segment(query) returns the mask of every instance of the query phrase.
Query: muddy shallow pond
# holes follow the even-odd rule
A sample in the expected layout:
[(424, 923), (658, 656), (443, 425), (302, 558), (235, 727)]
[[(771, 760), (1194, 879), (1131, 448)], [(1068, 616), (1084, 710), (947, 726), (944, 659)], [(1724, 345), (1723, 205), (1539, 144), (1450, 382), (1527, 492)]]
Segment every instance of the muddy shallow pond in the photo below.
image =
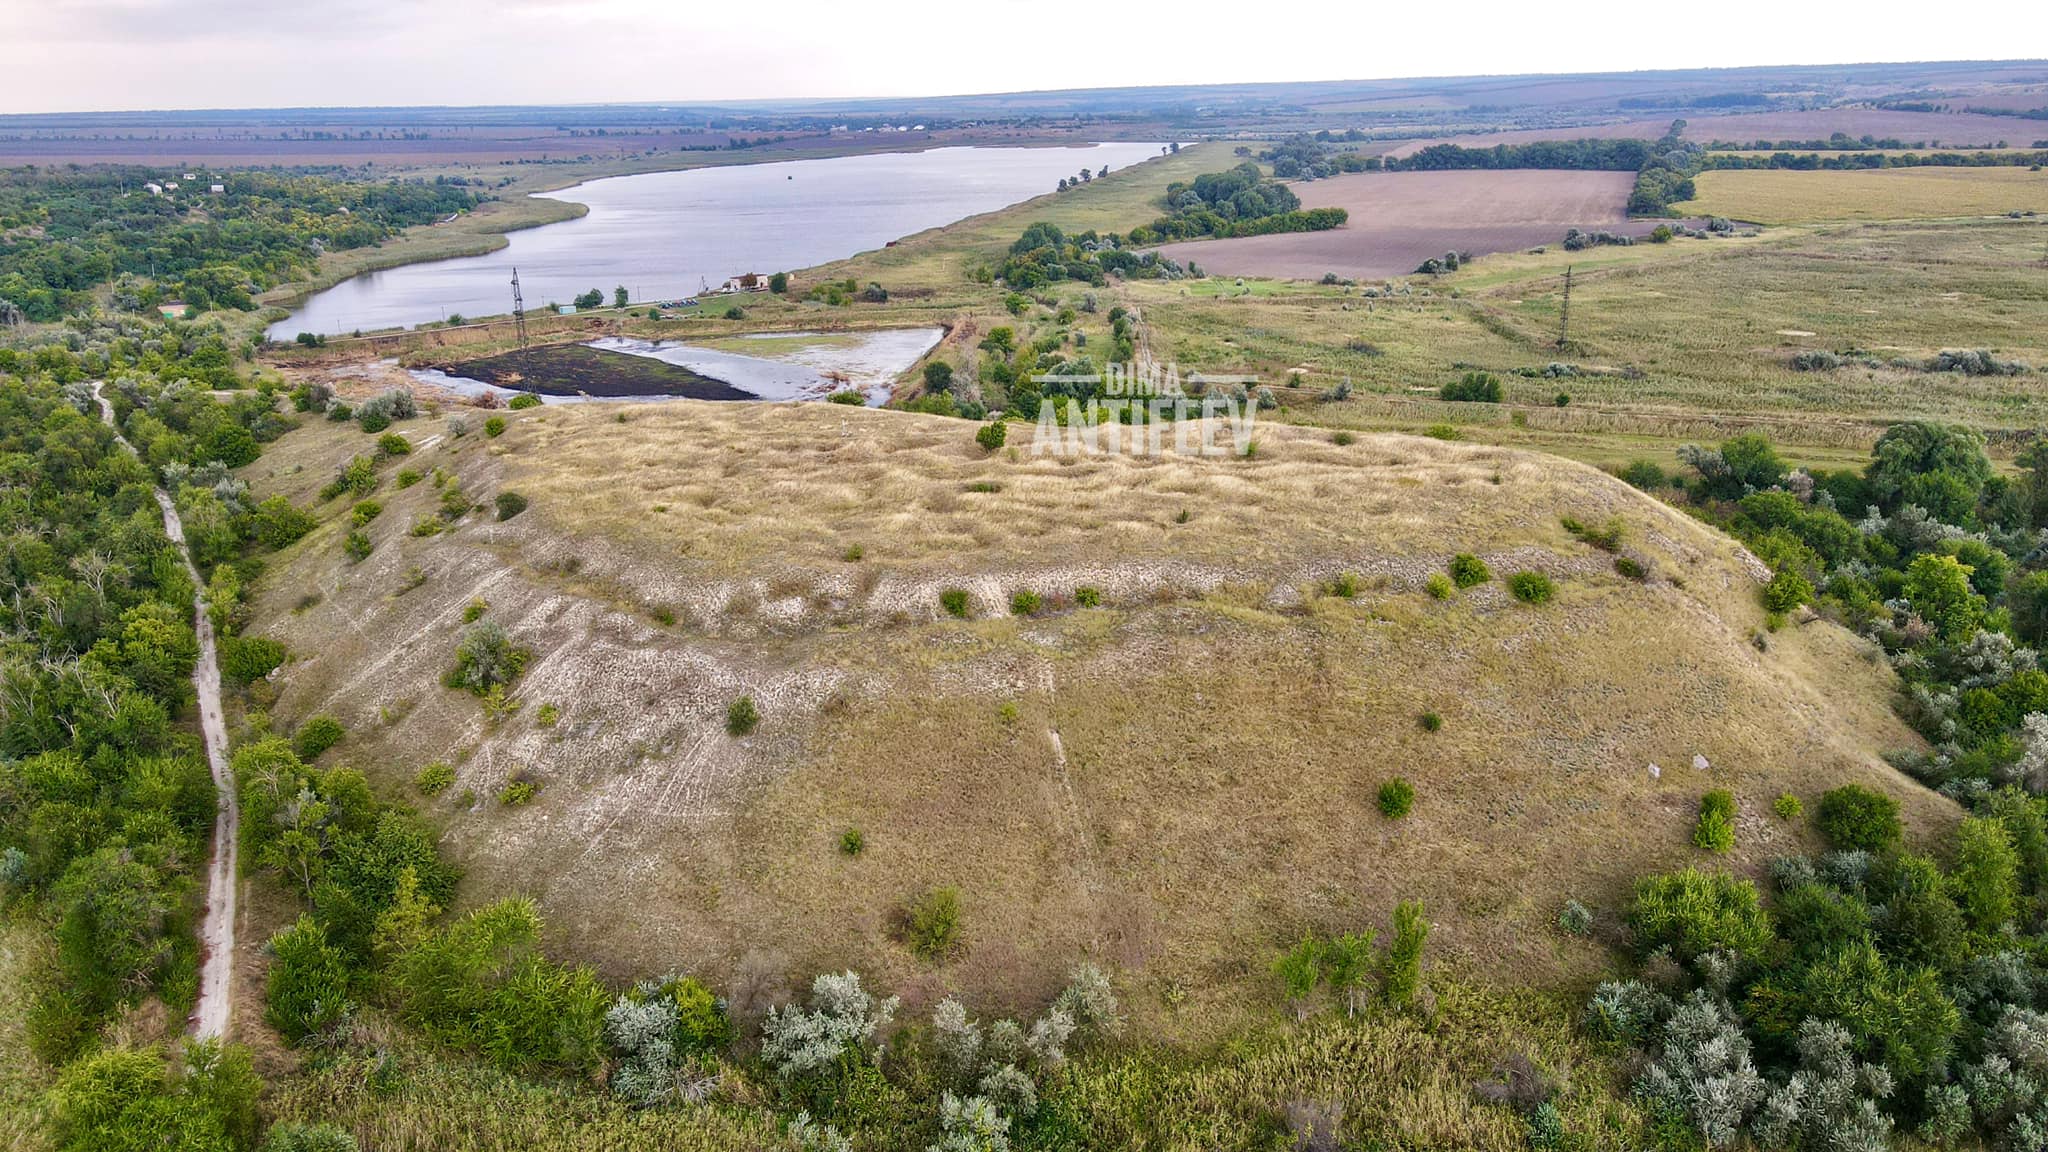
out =
[(944, 330), (934, 327), (850, 333), (766, 333), (693, 343), (608, 337), (582, 345), (555, 346), (477, 360), (474, 375), (463, 375), (463, 365), (410, 371), (419, 381), (465, 395), (495, 394), (506, 398), (524, 391), (538, 392), (547, 403), (603, 399), (811, 400), (849, 389), (863, 392), (871, 405), (886, 400), (891, 385), (943, 338)]

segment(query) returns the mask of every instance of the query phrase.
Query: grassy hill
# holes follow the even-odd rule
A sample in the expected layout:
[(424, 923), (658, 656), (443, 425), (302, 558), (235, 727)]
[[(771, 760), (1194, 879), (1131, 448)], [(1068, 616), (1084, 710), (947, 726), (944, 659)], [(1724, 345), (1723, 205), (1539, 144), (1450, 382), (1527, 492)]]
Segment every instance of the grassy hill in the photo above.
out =
[[(566, 405), (509, 414), (502, 437), (452, 436), (437, 418), (400, 425), (419, 448), (383, 468), (367, 559), (344, 556), (348, 498), (321, 505), (324, 525), (272, 561), (250, 631), (284, 640), (295, 659), (260, 691), (282, 727), (325, 711), (350, 732), (333, 752), (396, 791), (427, 761), (454, 764), (458, 782), (427, 805), (467, 870), (466, 901), (522, 890), (540, 898), (563, 951), (619, 975), (680, 968), (714, 977), (856, 967), (919, 1004), (956, 989), (985, 1004), (1042, 998), (1083, 954), (1127, 975), (1132, 1011), (1161, 1036), (1200, 1039), (1278, 1003), (1268, 965), (1302, 930), (1382, 926), (1397, 900), (1421, 898), (1434, 922), (1432, 962), (1485, 982), (1578, 983), (1600, 970), (1632, 877), (1700, 858), (1689, 835), (1702, 791), (1728, 786), (1742, 804), (1733, 865), (1754, 871), (1808, 834), (1769, 815), (1771, 799), (1857, 781), (1898, 795), (1916, 832), (1946, 827), (1955, 810), (1882, 764), (1880, 754), (1917, 742), (1885, 708), (1890, 672), (1849, 633), (1817, 621), (1764, 635), (1757, 562), (1732, 541), (1588, 466), (1508, 449), (1375, 434), (1342, 446), (1311, 428), (1263, 427), (1256, 457), (1033, 457), (1023, 425), (1006, 451), (985, 455), (964, 422), (836, 405)], [(532, 652), (505, 717), (441, 683), (472, 603)], [(245, 472), (258, 494), (306, 502), (373, 438), (323, 422), (289, 434)], [(937, 886), (959, 890), (966, 950), (939, 966), (916, 959), (896, 937), (905, 903)], [(477, 510), (437, 535), (413, 536), (455, 486), (473, 503), (516, 491), (531, 507), (505, 522)], [(1637, 583), (1560, 524), (1622, 524), (1624, 546), (1653, 572)], [(1483, 557), (1495, 579), (1439, 601), (1425, 583), (1460, 551)], [(1397, 774), (1416, 786), (1414, 813), (1392, 821), (1377, 810), (1378, 788)], [(1502, 582), (1526, 569), (1556, 582), (1550, 604), (1519, 604)], [(1591, 942), (1554, 927), (1567, 896), (1599, 914)], [(726, 710), (743, 695), (759, 706), (759, 729), (730, 736)], [(515, 778), (539, 786), (523, 807), (496, 800)], [(967, 620), (941, 609), (949, 589), (967, 592)], [(1010, 614), (1020, 591), (1042, 597), (1038, 615)], [(439, 477), (397, 487), (400, 467)]]

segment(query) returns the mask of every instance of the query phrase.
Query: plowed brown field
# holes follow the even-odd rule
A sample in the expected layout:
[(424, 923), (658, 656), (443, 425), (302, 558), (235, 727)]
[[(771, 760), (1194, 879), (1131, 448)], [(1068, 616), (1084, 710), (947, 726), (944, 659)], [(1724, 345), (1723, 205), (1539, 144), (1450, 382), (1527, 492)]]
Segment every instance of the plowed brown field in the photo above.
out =
[(1353, 174), (1294, 186), (1305, 207), (1344, 207), (1350, 222), (1336, 230), (1174, 243), (1160, 250), (1176, 260), (1193, 260), (1210, 274), (1315, 279), (1330, 271), (1351, 278), (1378, 278), (1412, 273), (1423, 260), (1454, 250), (1479, 255), (1560, 243), (1568, 227), (1646, 234), (1656, 221), (1628, 221), (1623, 210), (1635, 176), (1629, 172), (1517, 170)]

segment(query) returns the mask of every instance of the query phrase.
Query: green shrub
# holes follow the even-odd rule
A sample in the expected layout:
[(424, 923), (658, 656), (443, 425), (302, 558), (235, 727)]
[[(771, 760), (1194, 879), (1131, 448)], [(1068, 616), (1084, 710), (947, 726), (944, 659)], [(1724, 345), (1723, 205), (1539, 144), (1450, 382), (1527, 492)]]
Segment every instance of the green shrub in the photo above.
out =
[(751, 696), (743, 695), (729, 705), (726, 717), (726, 729), (733, 737), (743, 737), (753, 732), (758, 725), (760, 718), (759, 712)]
[(1803, 805), (1798, 797), (1788, 792), (1779, 794), (1773, 802), (1773, 811), (1780, 819), (1788, 822), (1798, 820), (1803, 813)]
[(1423, 905), (1417, 901), (1405, 901), (1397, 906), (1394, 916), (1395, 933), (1382, 963), (1381, 989), (1384, 999), (1393, 1006), (1403, 1007), (1410, 1003), (1419, 989), (1422, 958), (1430, 927), (1424, 915)]
[(1840, 943), (1809, 965), (1790, 966), (1765, 978), (1747, 995), (1744, 1013), (1760, 1033), (1788, 1050), (1796, 1040), (1803, 1022), (1815, 1018), (1837, 1022), (1848, 1032), (1860, 1054), (1910, 1084), (1941, 1068), (1949, 1059), (1961, 1021), (1955, 1005), (1943, 991), (1938, 973), (1930, 968), (1892, 963), (1867, 938)]
[(1811, 601), (1815, 594), (1813, 585), (1802, 575), (1788, 566), (1778, 570), (1760, 592), (1761, 601), (1766, 610), (1775, 613), (1785, 613)]
[(365, 495), (374, 490), (378, 483), (373, 459), (365, 456), (356, 456), (347, 461), (339, 471), (335, 479), (321, 490), (322, 500), (330, 500), (345, 493), (353, 492), (359, 495)]
[(1413, 785), (1404, 778), (1396, 777), (1385, 781), (1378, 791), (1378, 806), (1383, 815), (1390, 819), (1400, 819), (1409, 814), (1413, 807), (1415, 796)]
[(524, 392), (511, 398), (507, 405), (509, 410), (518, 411), (541, 406), (543, 402), (540, 396), (533, 393)]
[(560, 708), (551, 701), (543, 704), (536, 710), (535, 721), (542, 728), (553, 728), (560, 720)]
[(1555, 588), (1549, 577), (1537, 572), (1523, 571), (1512, 574), (1508, 579), (1508, 588), (1516, 600), (1533, 605), (1540, 605), (1548, 602), (1554, 597)]
[(1028, 616), (1037, 614), (1043, 606), (1041, 597), (1035, 592), (1027, 589), (1014, 592), (1011, 599), (1011, 610), (1014, 615)]
[(489, 606), (487, 601), (479, 597), (471, 600), (465, 607), (462, 614), (462, 620), (464, 624), (473, 623), (480, 619), (487, 613)]
[(424, 795), (431, 797), (439, 795), (455, 782), (456, 772), (452, 765), (442, 762), (434, 762), (426, 765), (419, 769), (414, 778), (415, 787)]
[(378, 453), (385, 457), (397, 457), (409, 455), (413, 449), (410, 442), (402, 433), (388, 432), (378, 438)]
[(1500, 379), (1489, 372), (1467, 372), (1459, 381), (1444, 385), (1440, 390), (1440, 399), (1447, 401), (1499, 403), (1503, 397)]
[(1102, 593), (1100, 589), (1093, 586), (1078, 586), (1074, 593), (1077, 604), (1083, 607), (1099, 607), (1102, 601)]
[(1954, 858), (1947, 878), (1955, 899), (1970, 927), (1982, 936), (1999, 932), (2014, 916), (2019, 900), (2019, 855), (2005, 826), (1995, 819), (1973, 816), (1965, 818), (1957, 827)]
[(1888, 796), (1852, 783), (1823, 793), (1815, 819), (1815, 825), (1836, 849), (1880, 851), (1898, 842), (1902, 832), (1897, 801)]
[(1423, 435), (1443, 441), (1456, 441), (1462, 439), (1462, 434), (1456, 426), (1449, 423), (1439, 422), (1430, 425), (1424, 429)]
[(355, 527), (363, 527), (377, 518), (383, 509), (379, 502), (372, 500), (365, 500), (357, 503), (351, 510), (351, 524)]
[(1458, 588), (1464, 589), (1488, 582), (1491, 578), (1490, 570), (1484, 562), (1474, 555), (1462, 553), (1454, 556), (1448, 566), (1450, 577)]
[(745, 319), (746, 314), (744, 309), (738, 305), (734, 305), (727, 308), (723, 314), (723, 319), (736, 321)]
[(352, 561), (359, 562), (368, 557), (372, 552), (374, 547), (367, 535), (359, 531), (351, 531), (344, 536), (343, 551)]
[(1626, 578), (1639, 582), (1647, 580), (1649, 575), (1649, 569), (1644, 561), (1633, 555), (1625, 553), (1616, 556), (1613, 565), (1615, 571)]
[(447, 526), (446, 522), (436, 516), (423, 516), (416, 520), (409, 530), (409, 535), (416, 538), (426, 538), (436, 536), (446, 530)]
[(297, 508), (286, 498), (280, 495), (268, 498), (257, 506), (254, 513), (254, 528), (257, 538), (267, 547), (275, 550), (284, 548), (310, 532), (317, 522), (311, 514)]
[(1352, 572), (1341, 572), (1331, 582), (1328, 587), (1329, 595), (1342, 599), (1353, 599), (1360, 593), (1359, 578)]
[(529, 901), (512, 899), (488, 905), (444, 926), (396, 957), (386, 974), (403, 1018), (436, 1041), (481, 1053), (507, 1070), (594, 1074), (605, 1056), (604, 1017), (614, 998), (589, 969), (556, 965), (536, 950), (543, 925)]
[(1630, 461), (1619, 473), (1619, 479), (1640, 490), (1653, 491), (1669, 486), (1669, 479), (1664, 469), (1654, 462), (1645, 460)]
[(356, 418), (363, 432), (368, 433), (380, 433), (389, 427), (392, 421), (390, 415), (384, 410), (366, 405), (357, 411)]
[(497, 415), (492, 415), (485, 420), (484, 427), (485, 434), (489, 438), (496, 438), (504, 432), (506, 427), (506, 421), (504, 417)]
[(942, 607), (947, 614), (957, 618), (967, 618), (970, 610), (970, 595), (965, 589), (952, 588), (941, 591), (939, 599)]
[(285, 645), (277, 641), (262, 637), (226, 636), (221, 638), (219, 646), (222, 672), (225, 679), (233, 685), (245, 685), (266, 677), (285, 662), (288, 652)]
[(268, 946), (273, 958), (268, 971), (264, 1019), (293, 1045), (311, 1035), (328, 1030), (343, 1019), (349, 1007), (349, 966), (347, 956), (328, 943), (324, 928), (310, 915), (302, 914), (296, 923), (272, 936)]
[(1637, 882), (1628, 918), (1636, 949), (1642, 956), (1669, 947), (1674, 958), (1686, 963), (1712, 951), (1726, 951), (1746, 959), (1756, 959), (1768, 949), (1776, 937), (1754, 884), (1723, 873), (1689, 869), (1682, 872), (1644, 877)]
[(1432, 573), (1426, 583), (1426, 591), (1434, 600), (1447, 600), (1454, 594), (1455, 588), (1450, 578), (1440, 573)]
[(1426, 711), (1419, 716), (1419, 724), (1424, 731), (1433, 733), (1438, 731), (1442, 728), (1443, 722), (1442, 718), (1436, 711)]
[(293, 748), (300, 760), (309, 763), (317, 759), (320, 755), (343, 739), (345, 735), (344, 727), (332, 716), (321, 714), (309, 718), (298, 729), (293, 738)]
[(529, 650), (515, 644), (502, 626), (491, 620), (479, 620), (466, 627), (457, 645), (455, 665), (444, 679), (445, 686), (466, 690), (480, 697), (487, 695), (492, 689), (508, 687), (518, 677), (530, 655)]
[(1558, 923), (1560, 929), (1573, 936), (1585, 937), (1590, 935), (1594, 924), (1594, 915), (1585, 905), (1576, 899), (1567, 899), (1559, 912)]
[(1305, 934), (1299, 943), (1281, 955), (1273, 964), (1273, 972), (1278, 977), (1287, 998), (1296, 1005), (1298, 1012), (1306, 1014), (1306, 1003), (1322, 980), (1323, 943), (1311, 932)]
[(856, 857), (863, 853), (865, 846), (864, 833), (858, 828), (850, 828), (841, 834), (839, 841), (839, 849), (845, 856)]
[(851, 406), (866, 406), (867, 398), (863, 392), (850, 389), (832, 392), (827, 398), (829, 403)]
[(961, 909), (957, 890), (951, 887), (941, 887), (929, 891), (912, 901), (905, 911), (905, 930), (906, 940), (912, 953), (921, 959), (933, 962), (943, 961), (958, 953), (962, 945)]
[(1003, 447), (1006, 440), (1007, 422), (999, 420), (983, 424), (975, 434), (976, 443), (987, 452), (993, 452)]
[(1726, 854), (1734, 846), (1734, 824), (1736, 813), (1736, 803), (1731, 792), (1723, 788), (1707, 792), (1702, 798), (1693, 838), (1694, 846), (1719, 854)]
[(533, 781), (525, 779), (516, 779), (507, 783), (498, 795), (498, 800), (501, 805), (507, 807), (521, 807), (531, 802), (537, 791), (537, 786)]
[(1346, 430), (1339, 430), (1332, 435), (1332, 443), (1340, 447), (1349, 446), (1356, 442), (1355, 434)]
[(24, 1102), (22, 1112), (9, 1112), (10, 1139), (27, 1147), (53, 1147), (59, 1152), (126, 1152), (145, 1149), (240, 1149), (254, 1146), (257, 1124), (255, 1102), (261, 1083), (252, 1070), (247, 1048), (210, 1041), (186, 1042), (178, 1075), (166, 1075), (165, 1060), (156, 1049), (109, 1045), (65, 1065), (46, 1097), (48, 1108), (47, 1144), (40, 1140), (32, 1106)]
[(1415, 786), (1402, 777), (1394, 777), (1380, 786), (1380, 815), (1391, 820), (1400, 820), (1415, 809)]
[(528, 507), (528, 501), (523, 495), (512, 491), (502, 491), (495, 497), (495, 504), (498, 521), (508, 520), (518, 515)]
[(395, 486), (402, 490), (417, 484), (422, 478), (422, 474), (416, 469), (408, 467), (400, 470), (395, 477)]

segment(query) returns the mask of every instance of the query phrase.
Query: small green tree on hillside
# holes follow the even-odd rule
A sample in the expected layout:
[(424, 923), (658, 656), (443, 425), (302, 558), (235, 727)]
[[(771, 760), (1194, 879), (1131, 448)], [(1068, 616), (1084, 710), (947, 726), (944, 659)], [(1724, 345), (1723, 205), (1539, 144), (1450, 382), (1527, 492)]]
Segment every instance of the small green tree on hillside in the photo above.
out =
[(504, 628), (493, 620), (477, 620), (463, 631), (456, 650), (456, 663), (445, 679), (447, 687), (464, 689), (481, 697), (496, 687), (507, 687), (518, 677), (530, 656), (529, 650), (514, 643)]

